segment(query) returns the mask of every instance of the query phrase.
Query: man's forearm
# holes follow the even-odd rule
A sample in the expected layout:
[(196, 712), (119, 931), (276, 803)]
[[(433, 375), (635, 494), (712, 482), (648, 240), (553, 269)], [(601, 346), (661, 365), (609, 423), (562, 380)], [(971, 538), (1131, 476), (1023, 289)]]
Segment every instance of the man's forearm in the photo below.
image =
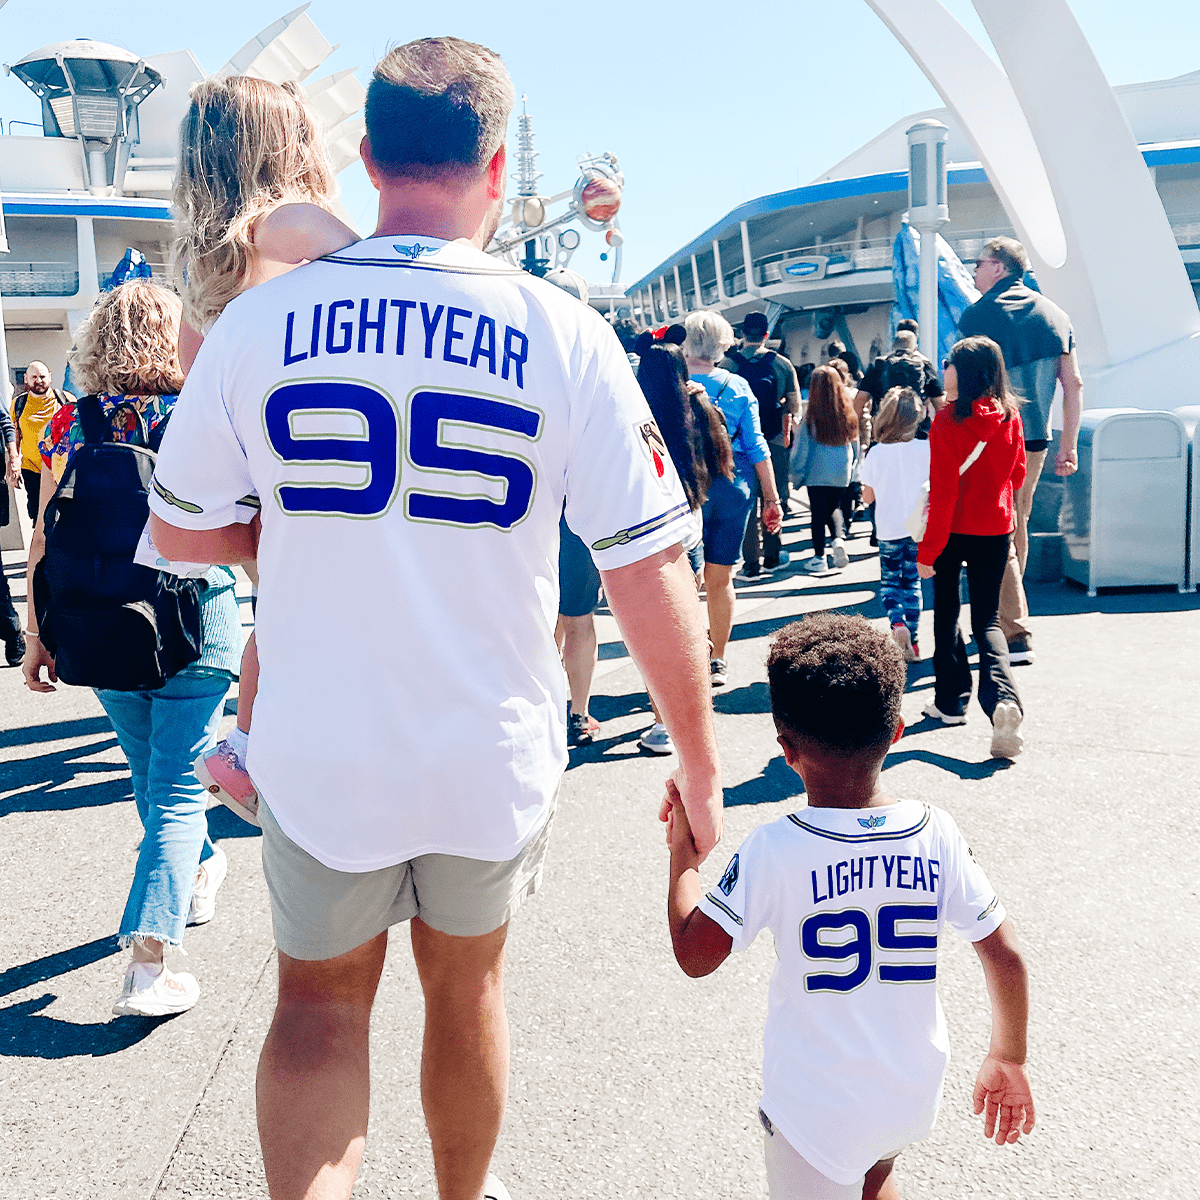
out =
[(721, 810), (720, 769), (713, 721), (706, 632), (692, 574), (682, 549), (677, 545), (636, 563), (602, 573), (605, 590), (628, 650), (639, 667), (677, 750), (686, 787), (680, 788), (700, 853), (704, 856), (720, 836)]

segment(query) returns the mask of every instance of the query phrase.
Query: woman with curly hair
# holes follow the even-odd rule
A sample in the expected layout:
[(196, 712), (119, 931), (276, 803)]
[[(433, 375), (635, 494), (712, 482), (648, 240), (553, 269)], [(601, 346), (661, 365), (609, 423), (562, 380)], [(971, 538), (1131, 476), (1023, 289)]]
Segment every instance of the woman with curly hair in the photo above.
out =
[[(192, 759), (212, 743), (231, 681), (235, 679), (242, 647), (233, 573), (228, 567), (211, 567), (205, 576), (201, 608), (201, 657), (152, 692), (96, 690), (130, 766), (135, 803), (144, 831), (132, 884), (119, 929), (120, 944), (133, 952), (113, 1013), (158, 1016), (185, 1011), (197, 1002), (200, 990), (192, 974), (171, 972), (164, 964), (164, 947), (180, 945), (186, 924), (203, 924), (213, 917), (216, 892), (227, 870), (225, 854), (207, 837), (206, 794), (192, 768)], [(134, 443), (168, 419), (184, 379), (177, 352), (181, 307), (178, 296), (157, 284), (143, 280), (126, 283), (101, 298), (79, 331), (72, 366), (83, 391), (96, 396), (116, 442)], [(29, 551), (27, 589), (32, 597), (34, 570), (45, 554), (45, 509), (72, 455), (85, 439), (76, 403), (68, 403), (55, 415), (42, 442), (41, 508)], [(31, 691), (54, 691), (54, 659), (41, 643), (31, 603), (23, 672)]]

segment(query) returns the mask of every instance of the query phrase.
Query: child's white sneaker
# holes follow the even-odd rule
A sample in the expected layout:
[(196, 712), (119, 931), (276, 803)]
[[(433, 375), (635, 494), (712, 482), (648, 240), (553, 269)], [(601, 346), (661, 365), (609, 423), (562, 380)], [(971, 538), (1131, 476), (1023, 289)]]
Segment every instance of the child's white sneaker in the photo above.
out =
[(891, 626), (891, 636), (899, 648), (906, 663), (918, 662), (919, 656), (909, 630), (903, 623), (896, 623)]
[(188, 973), (173, 973), (162, 963), (156, 964), (133, 962), (127, 969), (121, 994), (111, 1009), (114, 1015), (132, 1015), (158, 1017), (182, 1013), (195, 1005), (199, 998), (199, 987), (194, 977)]
[(990, 753), (992, 757), (1011, 759), (1019, 755), (1023, 746), (1023, 737), (1020, 731), (1023, 715), (1018, 705), (1011, 701), (1002, 701), (996, 707), (992, 715), (993, 731)]
[(196, 875), (187, 924), (192, 926), (201, 925), (211, 921), (215, 912), (215, 895), (226, 877), (228, 866), (227, 858), (220, 846), (214, 846), (214, 854), (200, 864)]

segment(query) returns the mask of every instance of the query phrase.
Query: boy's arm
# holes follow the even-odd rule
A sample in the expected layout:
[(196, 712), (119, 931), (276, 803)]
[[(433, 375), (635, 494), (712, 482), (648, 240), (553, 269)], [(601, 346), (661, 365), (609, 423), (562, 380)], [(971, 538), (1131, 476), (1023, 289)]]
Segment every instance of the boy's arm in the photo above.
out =
[(992, 1031), (989, 1051), (978, 1074), (974, 1090), (974, 1112), (985, 1112), (985, 1135), (1000, 1145), (1017, 1142), (1022, 1132), (1029, 1134), (1035, 1125), (1035, 1111), (1025, 1066), (1028, 1013), (1028, 981), (1026, 967), (1009, 922), (1006, 918), (993, 933), (973, 944), (982, 964), (992, 1005)]
[(257, 222), (253, 235), (255, 251), (265, 260), (294, 264), (315, 260), (358, 241), (358, 235), (330, 213), (316, 205), (307, 203), (292, 203), (279, 206)]
[(701, 857), (695, 846), (686, 812), (674, 783), (668, 779), (664, 819), (667, 824), (667, 836), (670, 853), (670, 878), (668, 896), (668, 917), (673, 947), (677, 961), (686, 974), (694, 979), (714, 972), (732, 952), (732, 938), (720, 926), (698, 908), (702, 893), (698, 871)]

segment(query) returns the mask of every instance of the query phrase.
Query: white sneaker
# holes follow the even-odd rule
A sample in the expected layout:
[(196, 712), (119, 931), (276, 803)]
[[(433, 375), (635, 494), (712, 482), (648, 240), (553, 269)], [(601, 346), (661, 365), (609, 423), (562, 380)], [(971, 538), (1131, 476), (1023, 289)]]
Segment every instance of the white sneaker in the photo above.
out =
[(509, 1192), (500, 1180), (494, 1174), (489, 1173), (485, 1182), (483, 1193), (483, 1200), (512, 1200)]
[(200, 864), (196, 875), (187, 924), (193, 926), (204, 924), (212, 920), (215, 910), (215, 899), (217, 891), (226, 877), (228, 866), (226, 854), (219, 846), (215, 846), (213, 855)]
[(807, 573), (815, 575), (826, 574), (829, 570), (826, 555), (814, 556), (806, 560), (802, 564), (802, 569)]
[(111, 1009), (114, 1015), (134, 1015), (157, 1017), (182, 1013), (195, 1005), (199, 998), (199, 987), (194, 977), (187, 973), (172, 973), (165, 965), (136, 962), (130, 964), (126, 971), (122, 993)]
[(906, 663), (912, 663), (918, 661), (918, 656), (908, 628), (903, 623), (898, 623), (891, 626), (891, 636), (899, 648)]
[(849, 564), (849, 559), (848, 554), (845, 548), (844, 540), (840, 538), (835, 538), (831, 545), (832, 565), (836, 568), (846, 568)]
[(662, 755), (668, 755), (674, 753), (675, 748), (668, 732), (662, 723), (656, 723), (639, 738), (639, 746), (652, 753)]
[(936, 706), (932, 699), (924, 707), (922, 711), (923, 716), (940, 722), (945, 725), (965, 725), (968, 717), (964, 714), (943, 714)]
[(1003, 701), (997, 705), (992, 717), (993, 731), (990, 753), (992, 757), (1011, 759), (1019, 755), (1023, 746), (1023, 737), (1020, 731), (1023, 715), (1018, 705), (1011, 701)]

